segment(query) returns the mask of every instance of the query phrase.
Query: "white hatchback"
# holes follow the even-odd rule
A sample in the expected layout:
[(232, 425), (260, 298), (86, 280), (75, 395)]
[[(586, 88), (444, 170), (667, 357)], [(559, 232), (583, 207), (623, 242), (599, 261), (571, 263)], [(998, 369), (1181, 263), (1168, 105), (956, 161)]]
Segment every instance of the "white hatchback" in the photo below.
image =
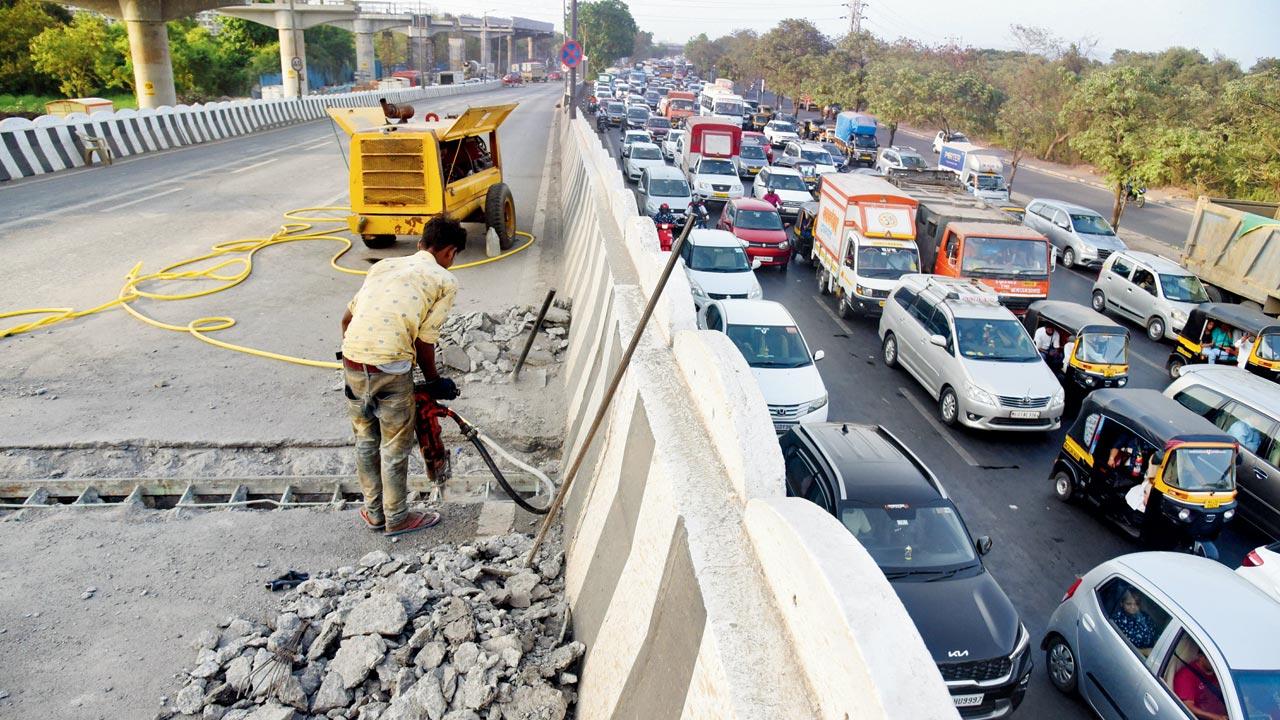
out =
[(662, 156), (661, 151), (657, 145), (647, 142), (634, 142), (629, 147), (630, 149), (624, 161), (624, 167), (626, 176), (629, 181), (639, 181), (645, 169), (652, 168), (667, 167), (666, 163)]
[(748, 258), (740, 240), (728, 231), (708, 229), (693, 229), (682, 247), (681, 252), (696, 308), (700, 310), (708, 301), (730, 299), (762, 299), (762, 290), (753, 271), (761, 266), (759, 258), (753, 261)]
[(1241, 566), (1237, 568), (1236, 573), (1248, 580), (1278, 602), (1280, 602), (1280, 541), (1267, 546), (1259, 547), (1247, 554)]

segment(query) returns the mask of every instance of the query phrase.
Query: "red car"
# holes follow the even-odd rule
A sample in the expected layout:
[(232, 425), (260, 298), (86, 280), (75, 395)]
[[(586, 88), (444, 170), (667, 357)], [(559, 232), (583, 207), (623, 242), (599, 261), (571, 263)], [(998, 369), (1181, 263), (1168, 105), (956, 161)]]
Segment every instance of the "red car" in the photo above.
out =
[(547, 81), (558, 81), (562, 80), (562, 74), (557, 71), (552, 71), (547, 74)]
[(727, 202), (716, 229), (730, 232), (744, 243), (746, 255), (752, 259), (760, 258), (763, 265), (780, 267), (785, 270), (790, 260), (791, 250), (779, 213), (771, 203), (750, 197), (744, 197)]
[(502, 81), (503, 86), (508, 86), (506, 87), (521, 85), (523, 84), (523, 77), (518, 73), (509, 73), (503, 76)]
[(762, 132), (748, 131), (741, 132), (741, 144), (746, 145), (759, 145), (765, 150), (767, 162), (772, 165), (774, 160), (773, 148), (767, 137)]

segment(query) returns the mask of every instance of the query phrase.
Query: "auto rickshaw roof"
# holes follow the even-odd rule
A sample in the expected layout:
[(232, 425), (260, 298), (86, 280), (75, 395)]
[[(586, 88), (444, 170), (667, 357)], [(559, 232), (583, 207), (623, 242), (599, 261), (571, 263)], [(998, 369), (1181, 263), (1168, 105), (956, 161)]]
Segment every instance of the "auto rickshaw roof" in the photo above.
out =
[(1153, 389), (1100, 389), (1091, 393), (1083, 400), (1077, 422), (1082, 422), (1092, 413), (1099, 412), (1114, 418), (1135, 432), (1140, 433), (1156, 445), (1163, 446), (1170, 440), (1197, 441), (1235, 443), (1236, 439), (1223, 431), (1203, 417), (1194, 413), (1178, 402)]
[(812, 216), (816, 216), (819, 210), (820, 204), (817, 202), (804, 202), (800, 208), (802, 212)]
[(1074, 334), (1079, 333), (1086, 328), (1090, 328), (1093, 332), (1128, 334), (1127, 329), (1110, 318), (1087, 307), (1073, 302), (1049, 300), (1042, 300), (1031, 303), (1025, 315), (1028, 328), (1033, 330), (1038, 320), (1042, 318), (1046, 321), (1064, 328)]
[(1191, 312), (1186, 327), (1196, 332), (1202, 329), (1206, 318), (1222, 322), (1235, 328), (1247, 331), (1255, 335), (1259, 334), (1268, 329), (1280, 331), (1280, 321), (1257, 310), (1240, 304), (1224, 303), (1203, 303), (1196, 306)]

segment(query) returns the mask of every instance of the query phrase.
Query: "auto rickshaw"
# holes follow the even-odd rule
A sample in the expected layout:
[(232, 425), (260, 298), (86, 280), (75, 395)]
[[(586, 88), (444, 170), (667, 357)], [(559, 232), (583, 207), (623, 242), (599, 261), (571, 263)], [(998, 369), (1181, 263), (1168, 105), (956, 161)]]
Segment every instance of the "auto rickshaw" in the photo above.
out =
[(791, 244), (793, 249), (791, 257), (810, 261), (813, 245), (813, 231), (819, 208), (819, 202), (808, 202), (802, 204), (789, 231)]
[(1257, 340), (1250, 347), (1246, 369), (1274, 381), (1280, 381), (1280, 321), (1244, 305), (1224, 303), (1202, 303), (1193, 308), (1180, 332), (1176, 344), (1167, 361), (1167, 369), (1171, 378), (1178, 378), (1185, 365), (1207, 363), (1211, 355), (1216, 355), (1215, 361), (1222, 364), (1237, 363), (1237, 349), (1233, 346), (1213, 349), (1212, 332), (1215, 327), (1220, 327), (1230, 335), (1233, 341), (1243, 333)]
[(1064, 502), (1083, 501), (1099, 508), (1105, 515), (1132, 536), (1154, 547), (1192, 552), (1212, 558), (1218, 556), (1214, 541), (1237, 510), (1235, 474), (1239, 460), (1237, 439), (1174, 400), (1150, 389), (1101, 389), (1086, 396), (1050, 474), (1055, 495)]
[(773, 119), (774, 111), (772, 107), (767, 105), (761, 105), (757, 111), (752, 116), (752, 129), (758, 132), (763, 130), (764, 127)]
[[(1022, 319), (1029, 334), (1034, 335), (1040, 327), (1046, 327), (1059, 338), (1058, 351), (1048, 353), (1046, 361), (1068, 390), (1080, 396), (1101, 388), (1124, 387), (1128, 380), (1128, 330), (1104, 315), (1082, 305), (1064, 301), (1042, 300), (1031, 303)], [(1062, 355), (1067, 350), (1071, 351), (1070, 358)]]
[(811, 192), (816, 191), (820, 178), (815, 163), (805, 160), (800, 160), (789, 165), (800, 174), (807, 188)]
[(806, 119), (801, 127), (801, 138), (808, 140), (817, 140), (825, 135), (825, 123), (820, 119)]
[(1001, 205), (999, 210), (1012, 217), (1020, 223), (1024, 220), (1026, 211), (1024, 207), (1016, 205)]

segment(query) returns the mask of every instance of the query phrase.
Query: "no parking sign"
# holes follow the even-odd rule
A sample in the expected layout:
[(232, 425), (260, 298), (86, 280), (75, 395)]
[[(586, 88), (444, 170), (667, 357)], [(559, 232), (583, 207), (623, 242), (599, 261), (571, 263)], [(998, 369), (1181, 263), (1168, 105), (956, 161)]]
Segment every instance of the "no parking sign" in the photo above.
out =
[(577, 67), (580, 63), (583, 55), (581, 46), (576, 40), (568, 39), (562, 46), (559, 57), (561, 61), (566, 67), (573, 68)]

